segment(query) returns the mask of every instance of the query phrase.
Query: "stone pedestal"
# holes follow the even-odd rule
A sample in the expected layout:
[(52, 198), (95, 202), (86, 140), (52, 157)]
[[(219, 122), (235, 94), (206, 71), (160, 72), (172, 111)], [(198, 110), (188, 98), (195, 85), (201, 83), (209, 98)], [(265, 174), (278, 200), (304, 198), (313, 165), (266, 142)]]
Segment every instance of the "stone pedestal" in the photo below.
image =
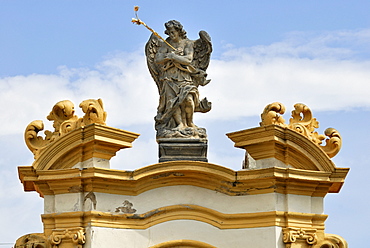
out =
[(159, 147), (159, 162), (164, 162), (182, 160), (197, 161), (208, 162), (207, 156), (207, 152), (208, 146), (207, 141), (203, 141), (200, 139), (178, 138), (163, 138), (157, 140)]

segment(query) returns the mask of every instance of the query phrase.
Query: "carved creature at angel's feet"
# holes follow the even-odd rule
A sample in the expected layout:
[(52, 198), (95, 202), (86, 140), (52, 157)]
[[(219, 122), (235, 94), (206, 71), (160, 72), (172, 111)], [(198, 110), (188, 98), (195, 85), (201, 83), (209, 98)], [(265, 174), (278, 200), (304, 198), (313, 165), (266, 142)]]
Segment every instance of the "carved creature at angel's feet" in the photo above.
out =
[(182, 129), (175, 127), (177, 128), (165, 129), (161, 129), (157, 130), (157, 139), (166, 138), (182, 138), (197, 139), (206, 140), (207, 138), (206, 130), (204, 128), (196, 127), (190, 127), (180, 128)]

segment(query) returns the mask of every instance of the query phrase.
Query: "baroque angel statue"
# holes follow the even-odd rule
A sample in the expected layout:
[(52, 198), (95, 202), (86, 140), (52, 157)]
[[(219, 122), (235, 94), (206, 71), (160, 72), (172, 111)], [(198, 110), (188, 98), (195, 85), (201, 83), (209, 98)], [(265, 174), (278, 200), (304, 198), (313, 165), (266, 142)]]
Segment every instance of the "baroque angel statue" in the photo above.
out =
[(189, 40), (181, 23), (175, 20), (171, 20), (165, 23), (165, 34), (169, 36), (164, 42), (154, 34), (152, 34), (145, 48), (146, 57), (149, 70), (158, 88), (159, 94), (159, 104), (155, 118), (155, 126), (157, 133), (157, 138), (206, 138), (205, 128), (198, 128), (193, 122), (193, 116), (194, 112), (208, 112), (211, 108), (211, 103), (205, 98), (200, 100), (199, 95), (198, 86), (204, 86), (211, 81), (206, 79), (207, 75), (206, 70), (209, 64), (212, 47), (210, 36), (204, 31), (199, 31), (199, 40)]

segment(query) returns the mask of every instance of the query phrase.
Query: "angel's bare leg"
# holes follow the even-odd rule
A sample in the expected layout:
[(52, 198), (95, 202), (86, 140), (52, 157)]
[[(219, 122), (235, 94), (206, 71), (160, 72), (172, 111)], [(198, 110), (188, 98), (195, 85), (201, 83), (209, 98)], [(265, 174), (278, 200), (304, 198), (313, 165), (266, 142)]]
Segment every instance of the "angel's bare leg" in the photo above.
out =
[(196, 126), (193, 122), (193, 116), (195, 108), (194, 99), (193, 100), (193, 95), (190, 94), (186, 97), (185, 102), (185, 108), (186, 118), (186, 122), (189, 127), (196, 127)]
[(182, 122), (185, 128), (186, 126), (187, 128), (187, 119), (186, 114), (185, 101), (184, 103), (180, 105), (181, 112), (181, 116)]
[(181, 111), (182, 112), (180, 108), (177, 108), (174, 113), (173, 116), (174, 119), (177, 125), (177, 128), (181, 128), (180, 129), (185, 127), (185, 126), (182, 119), (182, 115)]

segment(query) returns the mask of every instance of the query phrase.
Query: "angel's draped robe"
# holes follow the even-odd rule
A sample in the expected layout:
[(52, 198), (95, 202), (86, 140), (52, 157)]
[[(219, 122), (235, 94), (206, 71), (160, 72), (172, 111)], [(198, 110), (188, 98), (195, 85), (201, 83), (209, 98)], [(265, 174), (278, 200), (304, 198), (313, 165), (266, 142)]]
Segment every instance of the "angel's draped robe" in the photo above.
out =
[(173, 119), (173, 115), (176, 109), (179, 108), (189, 94), (193, 95), (195, 109), (199, 109), (199, 93), (197, 87), (193, 83), (190, 73), (195, 70), (191, 65), (182, 65), (176, 62), (168, 61), (162, 67), (162, 72), (159, 78), (161, 83), (160, 88), (160, 94), (159, 105), (157, 111), (157, 116), (155, 117), (156, 123), (156, 128), (173, 128), (177, 126), (175, 120)]

